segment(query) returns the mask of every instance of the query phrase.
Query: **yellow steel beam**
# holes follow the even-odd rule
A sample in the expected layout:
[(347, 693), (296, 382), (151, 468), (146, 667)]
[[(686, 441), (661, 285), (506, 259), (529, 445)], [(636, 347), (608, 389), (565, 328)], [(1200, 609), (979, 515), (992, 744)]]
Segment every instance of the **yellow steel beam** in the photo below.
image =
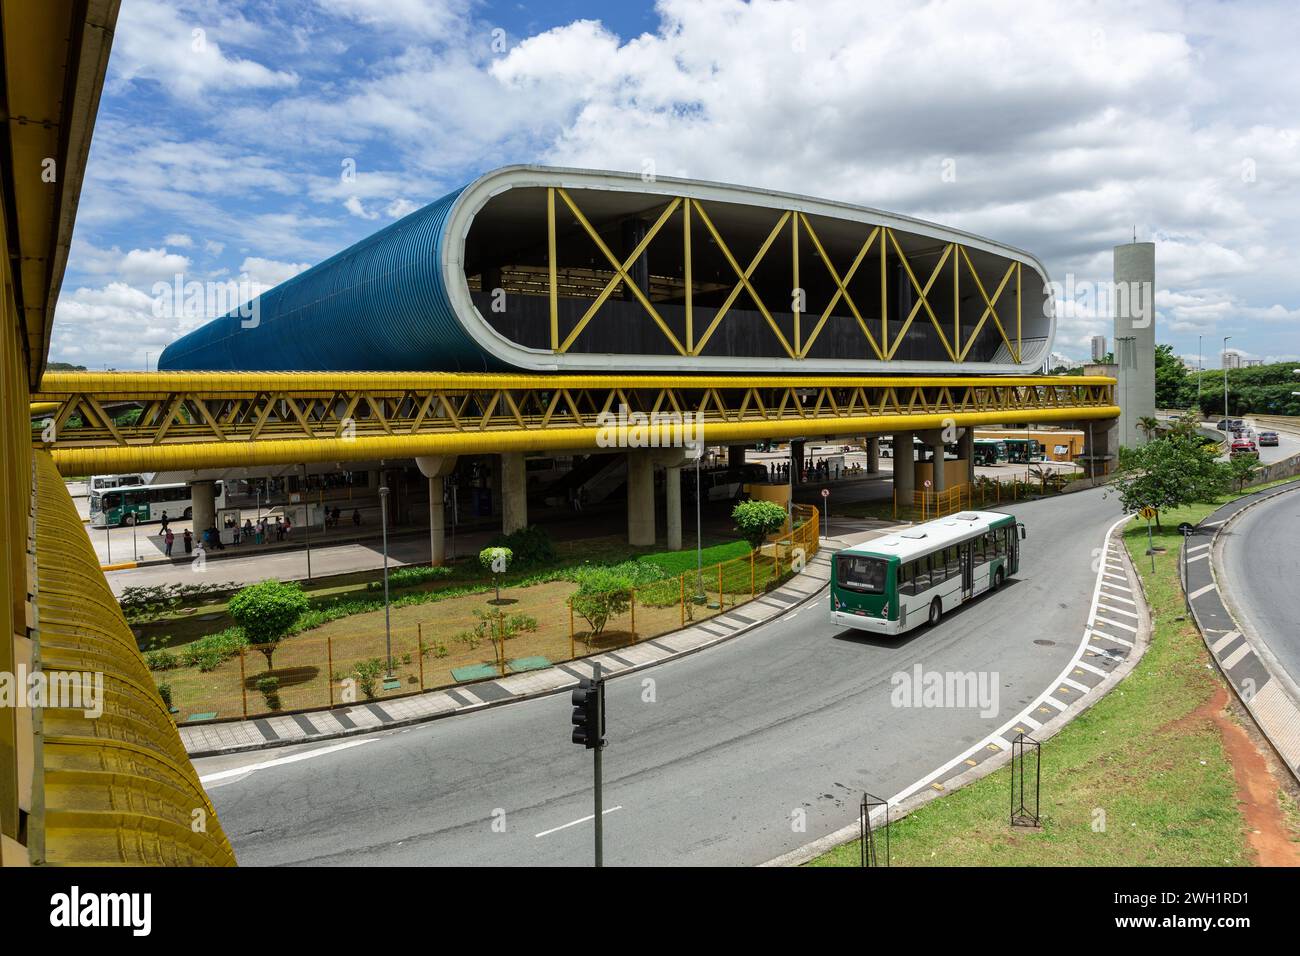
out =
[(885, 356), (877, 344), (866, 323), (848, 292), (847, 287), (874, 242), (880, 233), (880, 227), (874, 228), (860, 249), (842, 280), (839, 276), (811, 224), (804, 215), (800, 213), (800, 217), (821, 258), (837, 287), (836, 291), (832, 297), (800, 354), (801, 358), (806, 357), (814, 342), (831, 315), (834, 308), (840, 298), (845, 300), (877, 357), (883, 360)]
[[(232, 468), (325, 461), (389, 459), (448, 454), (494, 454), (506, 451), (545, 451), (596, 446), (603, 431), (599, 426), (576, 425), (541, 429), (504, 429), (488, 431), (455, 431), (403, 436), (360, 436), (350, 439), (290, 439), (245, 443), (211, 441), (159, 446), (103, 446), (53, 449), (51, 455), (61, 474), (124, 473), (139, 470), (175, 470)], [(938, 428), (952, 422), (959, 426), (1004, 423), (1007, 410), (962, 411), (950, 410), (904, 414), (808, 418), (801, 408), (797, 417), (750, 420), (706, 420), (702, 426), (704, 442), (715, 443), (814, 436), (858, 435)], [(1116, 418), (1121, 410), (1115, 405), (1076, 406), (1032, 409), (1033, 420), (1047, 422)]]
[(557, 252), (555, 208), (555, 187), (547, 187), (547, 206), (549, 305), (551, 340), (552, 351), (560, 351), (558, 316)]

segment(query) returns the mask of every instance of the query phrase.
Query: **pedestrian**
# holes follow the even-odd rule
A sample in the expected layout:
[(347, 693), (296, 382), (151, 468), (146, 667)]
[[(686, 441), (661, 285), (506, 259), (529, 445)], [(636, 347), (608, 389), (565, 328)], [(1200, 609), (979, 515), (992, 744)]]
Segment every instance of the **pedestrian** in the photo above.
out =
[(277, 542), (284, 540), (284, 527), (281, 516), (277, 515), (275, 519), (275, 534)]
[(164, 537), (165, 547), (164, 551), (166, 556), (171, 558), (175, 536), (171, 529), (167, 528), (164, 533)]
[(355, 527), (360, 527), (362, 522), (361, 515), (359, 509), (354, 509), (352, 520)]
[(186, 554), (190, 554), (193, 549), (193, 536), (191, 530), (187, 528), (183, 533), (183, 545)]
[(162, 532), (165, 533), (168, 529), (170, 519), (165, 509), (161, 515), (160, 519)]
[(289, 539), (291, 536), (292, 525), (290, 520), (287, 515), (284, 522), (284, 535), (285, 539)]

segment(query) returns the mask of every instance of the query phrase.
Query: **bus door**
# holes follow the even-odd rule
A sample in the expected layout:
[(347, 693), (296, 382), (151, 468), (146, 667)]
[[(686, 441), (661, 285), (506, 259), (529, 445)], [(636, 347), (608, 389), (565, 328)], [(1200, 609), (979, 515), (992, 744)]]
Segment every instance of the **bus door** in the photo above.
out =
[(959, 545), (960, 564), (962, 583), (962, 599), (963, 603), (972, 599), (973, 595), (974, 580), (972, 562), (972, 542), (968, 541)]

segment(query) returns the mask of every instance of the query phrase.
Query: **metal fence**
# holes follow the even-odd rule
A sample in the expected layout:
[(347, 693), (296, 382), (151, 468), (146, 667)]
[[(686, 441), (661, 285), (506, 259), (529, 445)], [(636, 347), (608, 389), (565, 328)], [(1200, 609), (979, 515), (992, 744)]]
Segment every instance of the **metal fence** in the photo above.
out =
[(795, 505), (793, 531), (774, 538), (746, 556), (694, 568), (594, 600), (582, 601), (572, 580), (503, 589), (499, 604), (492, 594), (403, 605), (398, 602), (391, 608), (391, 628), (386, 636), (380, 612), (370, 612), (364, 627), (356, 616), (342, 618), (281, 641), (269, 662), (257, 647), (248, 647), (204, 672), (192, 666), (154, 673), (157, 682), (168, 684), (178, 721), (192, 721), (252, 717), (272, 713), (326, 708), (353, 701), (361, 703), (506, 676), (636, 644), (724, 613), (775, 587), (799, 570), (819, 550), (820, 516), (816, 507)]

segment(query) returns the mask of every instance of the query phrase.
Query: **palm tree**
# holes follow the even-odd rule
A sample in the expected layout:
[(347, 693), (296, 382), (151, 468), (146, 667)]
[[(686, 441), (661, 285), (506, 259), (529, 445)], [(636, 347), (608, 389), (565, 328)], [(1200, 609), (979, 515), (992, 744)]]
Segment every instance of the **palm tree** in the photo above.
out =
[(1154, 436), (1159, 427), (1158, 419), (1152, 416), (1141, 416), (1137, 422), (1137, 426), (1144, 434), (1149, 441)]

